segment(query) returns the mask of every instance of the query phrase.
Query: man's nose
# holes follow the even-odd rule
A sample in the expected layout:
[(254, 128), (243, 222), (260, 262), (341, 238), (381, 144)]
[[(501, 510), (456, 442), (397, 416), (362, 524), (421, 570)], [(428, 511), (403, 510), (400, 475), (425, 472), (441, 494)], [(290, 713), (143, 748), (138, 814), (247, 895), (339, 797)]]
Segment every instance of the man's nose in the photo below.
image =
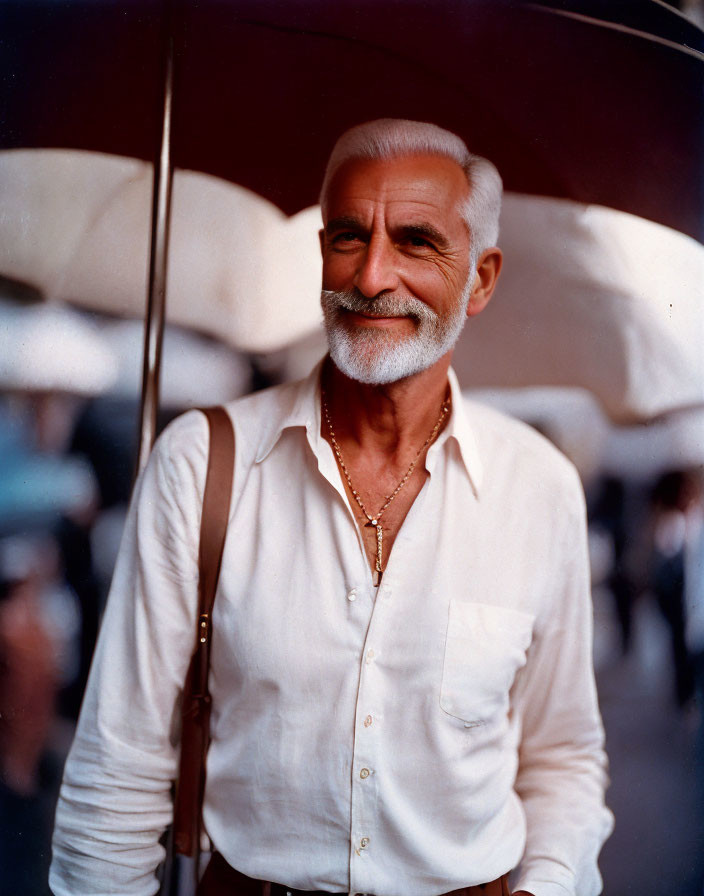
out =
[(370, 240), (362, 258), (354, 279), (354, 286), (365, 296), (370, 299), (384, 292), (395, 290), (399, 284), (399, 277), (395, 266), (394, 249), (390, 242), (385, 238), (379, 235), (374, 235)]

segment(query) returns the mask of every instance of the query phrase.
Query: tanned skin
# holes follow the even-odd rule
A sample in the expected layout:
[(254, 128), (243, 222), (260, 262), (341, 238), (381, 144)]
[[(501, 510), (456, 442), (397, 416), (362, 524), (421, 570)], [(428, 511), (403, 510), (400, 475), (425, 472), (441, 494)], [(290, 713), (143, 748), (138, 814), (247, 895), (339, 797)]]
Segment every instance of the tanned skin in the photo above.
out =
[[(460, 209), (469, 192), (466, 176), (456, 161), (433, 155), (416, 155), (387, 160), (354, 160), (343, 165), (331, 182), (320, 236), (323, 259), (323, 289), (355, 290), (370, 299), (382, 295), (415, 297), (442, 315), (454, 307), (467, 281), (470, 261), (470, 236)], [(446, 393), (451, 351), (429, 368), (407, 378), (381, 386), (365, 385), (349, 378), (328, 361), (324, 373), (324, 383), (335, 434), (356, 490), (370, 513), (375, 513), (395, 488), (437, 422)], [(428, 476), (422, 455), (410, 479), (384, 513), (384, 568), (403, 520)], [(501, 266), (501, 251), (494, 247), (481, 254), (466, 309), (469, 318), (483, 310), (491, 297)], [(381, 318), (344, 311), (347, 326), (357, 328), (383, 328), (401, 338), (413, 332), (417, 322), (410, 318)], [(350, 494), (350, 504), (357, 518), (372, 569), (376, 559), (376, 533)]]

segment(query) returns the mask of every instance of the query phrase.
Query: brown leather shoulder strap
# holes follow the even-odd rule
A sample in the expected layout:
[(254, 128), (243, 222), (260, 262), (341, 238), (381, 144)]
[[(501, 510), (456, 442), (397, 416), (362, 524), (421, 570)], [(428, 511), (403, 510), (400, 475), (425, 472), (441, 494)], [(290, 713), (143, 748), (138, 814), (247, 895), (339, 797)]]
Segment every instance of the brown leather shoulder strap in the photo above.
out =
[(210, 738), (209, 727), (211, 700), (208, 685), (212, 623), (211, 619), (227, 530), (234, 472), (234, 432), (231, 419), (223, 407), (204, 408), (210, 431), (210, 446), (205, 485), (200, 533), (199, 559), (198, 613), (195, 645), (183, 689), (181, 747), (174, 806), (173, 841), (175, 853), (198, 856), (206, 769), (206, 757)]
[(203, 408), (210, 427), (210, 452), (204, 492), (199, 551), (200, 584), (199, 595), (201, 613), (210, 613), (213, 605), (227, 528), (234, 469), (234, 432), (230, 417), (224, 407)]
[(199, 547), (199, 585), (198, 636), (196, 645), (197, 669), (195, 679), (198, 684), (198, 693), (206, 695), (210, 656), (212, 615), (227, 529), (234, 471), (234, 432), (231, 419), (223, 406), (202, 408), (208, 421), (210, 433), (209, 459), (204, 490)]

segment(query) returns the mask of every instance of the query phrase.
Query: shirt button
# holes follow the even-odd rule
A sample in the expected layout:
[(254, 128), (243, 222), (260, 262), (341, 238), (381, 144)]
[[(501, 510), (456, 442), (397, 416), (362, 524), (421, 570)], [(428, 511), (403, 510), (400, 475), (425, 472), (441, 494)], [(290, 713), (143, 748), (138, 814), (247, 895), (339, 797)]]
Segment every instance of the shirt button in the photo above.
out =
[(370, 841), (368, 837), (363, 837), (360, 842), (360, 846), (362, 849), (366, 848), (369, 844)]
[(392, 589), (390, 585), (386, 584), (382, 586), (382, 592), (385, 597), (390, 597), (392, 593)]
[(372, 716), (368, 714), (364, 720), (364, 727), (367, 728), (371, 726), (373, 721)]
[(357, 597), (357, 593), (356, 589), (352, 589), (348, 592), (347, 597), (348, 601), (353, 602), (355, 601)]
[(370, 774), (370, 770), (367, 768), (362, 768), (360, 772), (360, 776), (362, 779), (366, 779)]
[(366, 664), (371, 664), (375, 658), (375, 654), (374, 650), (370, 648), (367, 652), (366, 659)]

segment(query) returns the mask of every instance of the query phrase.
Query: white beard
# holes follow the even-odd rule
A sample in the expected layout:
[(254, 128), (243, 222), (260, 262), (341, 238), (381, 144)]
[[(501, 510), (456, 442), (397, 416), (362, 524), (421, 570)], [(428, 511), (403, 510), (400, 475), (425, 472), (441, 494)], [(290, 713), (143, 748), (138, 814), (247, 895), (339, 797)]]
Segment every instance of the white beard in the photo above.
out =
[[(473, 271), (455, 305), (443, 317), (416, 298), (382, 296), (369, 300), (358, 292), (322, 290), (321, 301), (330, 354), (338, 369), (352, 379), (365, 384), (379, 385), (397, 381), (420, 372), (430, 367), (455, 346), (466, 320), (466, 310), (474, 277)], [(347, 318), (343, 310), (382, 316), (407, 316), (416, 322), (416, 330), (411, 336), (400, 336), (384, 328), (356, 327)]]

